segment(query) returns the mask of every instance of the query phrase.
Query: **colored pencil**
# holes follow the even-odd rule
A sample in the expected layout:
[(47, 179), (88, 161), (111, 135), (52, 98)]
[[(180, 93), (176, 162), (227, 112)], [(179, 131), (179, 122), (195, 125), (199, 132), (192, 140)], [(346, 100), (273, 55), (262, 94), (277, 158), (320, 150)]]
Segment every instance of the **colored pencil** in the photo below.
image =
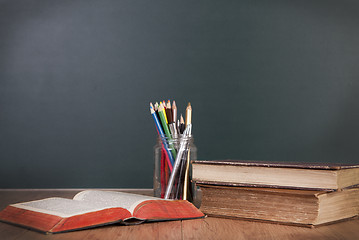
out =
[(166, 162), (165, 157), (165, 150), (163, 147), (161, 150), (160, 171), (160, 176), (161, 192), (161, 198), (163, 198), (165, 193), (166, 180), (165, 171), (166, 164), (164, 163)]
[(175, 101), (173, 101), (172, 108), (172, 118), (173, 122), (175, 122), (176, 124), (177, 120), (177, 107)]
[(164, 122), (161, 121), (163, 126), (165, 123), (166, 125), (168, 124), (168, 120), (166, 115), (166, 111), (164, 110), (166, 110), (165, 105), (161, 102), (158, 109), (158, 113), (159, 112), (161, 107), (161, 111), (163, 111)]
[(179, 127), (179, 131), (182, 135), (183, 133), (185, 128), (185, 124), (184, 119), (182, 115), (182, 113), (180, 117)]
[(173, 122), (171, 105), (170, 102), (170, 100), (168, 100), (168, 102), (166, 106), (165, 113), (166, 111), (167, 123), (168, 124), (169, 124)]
[(166, 116), (165, 113), (164, 108), (162, 104), (160, 104), (158, 111), (160, 118), (162, 124), (161, 124), (164, 130), (166, 137), (170, 140), (172, 139), (171, 134), (166, 121), (165, 116)]
[(174, 160), (176, 157), (176, 150), (174, 148), (172, 141), (172, 137), (169, 129), (165, 119), (165, 112), (162, 104), (160, 104), (158, 111), (162, 125), (163, 128), (168, 141), (170, 142), (168, 144), (171, 151), (173, 158), (171, 161), (172, 165), (174, 164)]
[(155, 122), (156, 127), (161, 138), (163, 144), (168, 155), (169, 165), (169, 166), (172, 172), (173, 161), (174, 163), (174, 157), (170, 151), (168, 149), (168, 144), (165, 139), (165, 135), (163, 131), (160, 123), (157, 117), (155, 110), (151, 107), (150, 108), (151, 115), (152, 115)]
[[(191, 137), (192, 129), (192, 107), (190, 103), (188, 103), (185, 113), (185, 120), (182, 114), (178, 120), (178, 112), (176, 102), (168, 100), (167, 103), (163, 100), (154, 104), (150, 103), (150, 112), (153, 117), (158, 134), (160, 136), (162, 144), (160, 163), (160, 174), (159, 179), (161, 187), (161, 198), (170, 199), (168, 198), (192, 200), (192, 193), (190, 185), (190, 177), (189, 172), (190, 160), (189, 137)], [(178, 139), (180, 136), (179, 143), (174, 143), (172, 139)]]

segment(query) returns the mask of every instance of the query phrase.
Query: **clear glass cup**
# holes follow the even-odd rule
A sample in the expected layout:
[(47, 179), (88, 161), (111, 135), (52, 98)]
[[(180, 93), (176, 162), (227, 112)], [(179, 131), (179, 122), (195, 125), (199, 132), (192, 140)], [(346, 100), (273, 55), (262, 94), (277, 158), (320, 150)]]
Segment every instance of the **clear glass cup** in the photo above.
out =
[[(192, 161), (197, 159), (197, 148), (195, 145), (193, 136), (183, 137), (179, 135), (177, 138), (171, 138), (163, 137), (165, 138), (158, 137), (156, 145), (154, 147), (154, 171), (153, 182), (154, 194), (156, 197), (165, 198), (166, 190), (170, 193), (168, 197), (170, 199), (182, 199), (194, 202), (197, 196), (197, 189), (194, 183), (191, 181), (192, 177)], [(175, 164), (176, 158), (178, 158), (179, 164), (172, 184), (169, 192), (168, 186)], [(180, 151), (181, 143), (184, 151)]]

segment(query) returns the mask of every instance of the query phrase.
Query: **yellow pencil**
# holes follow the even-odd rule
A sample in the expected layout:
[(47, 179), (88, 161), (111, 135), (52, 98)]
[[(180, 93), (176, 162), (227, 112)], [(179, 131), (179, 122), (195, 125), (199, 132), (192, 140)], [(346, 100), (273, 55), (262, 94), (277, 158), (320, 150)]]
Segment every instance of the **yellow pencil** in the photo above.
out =
[(159, 110), (161, 108), (163, 111), (163, 113), (166, 124), (168, 124), (168, 122), (165, 109), (165, 104), (164, 106), (162, 102), (160, 102)]

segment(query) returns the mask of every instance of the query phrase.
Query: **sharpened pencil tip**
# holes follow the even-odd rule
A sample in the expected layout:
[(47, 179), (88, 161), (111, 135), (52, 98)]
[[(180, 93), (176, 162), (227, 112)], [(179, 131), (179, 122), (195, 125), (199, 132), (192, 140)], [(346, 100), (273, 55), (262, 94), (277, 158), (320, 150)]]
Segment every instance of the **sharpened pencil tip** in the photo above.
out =
[(181, 113), (180, 119), (180, 123), (184, 123), (184, 119), (182, 114)]
[(192, 108), (190, 102), (189, 102), (187, 107), (186, 110), (186, 126), (192, 123), (191, 120), (192, 122)]
[(164, 109), (163, 103), (161, 101), (160, 104), (158, 108), (158, 111), (163, 111)]
[(169, 99), (166, 106), (167, 109), (171, 109), (171, 104)]
[(192, 109), (190, 101), (187, 106), (187, 109)]

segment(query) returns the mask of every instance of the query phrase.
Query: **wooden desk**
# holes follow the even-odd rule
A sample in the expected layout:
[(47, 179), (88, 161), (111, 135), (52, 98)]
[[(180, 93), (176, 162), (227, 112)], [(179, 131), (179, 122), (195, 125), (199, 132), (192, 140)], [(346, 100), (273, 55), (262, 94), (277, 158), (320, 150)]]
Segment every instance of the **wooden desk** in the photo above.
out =
[[(228, 219), (208, 217), (204, 219), (151, 223), (133, 226), (122, 226), (114, 225), (79, 231), (50, 235), (46, 235), (33, 231), (0, 222), (0, 239), (9, 240), (34, 240), (41, 239), (52, 240), (59, 239), (63, 240), (82, 239), (100, 240), (123, 239), (227, 239), (313, 239), (359, 239), (359, 220), (357, 219), (311, 229), (302, 227), (279, 225), (275, 224), (255, 222)], [(9, 204), (56, 196), (71, 198), (81, 190), (0, 190), (0, 209), (4, 208)], [(122, 189), (122, 191), (149, 195), (153, 192), (150, 190), (128, 190)]]

